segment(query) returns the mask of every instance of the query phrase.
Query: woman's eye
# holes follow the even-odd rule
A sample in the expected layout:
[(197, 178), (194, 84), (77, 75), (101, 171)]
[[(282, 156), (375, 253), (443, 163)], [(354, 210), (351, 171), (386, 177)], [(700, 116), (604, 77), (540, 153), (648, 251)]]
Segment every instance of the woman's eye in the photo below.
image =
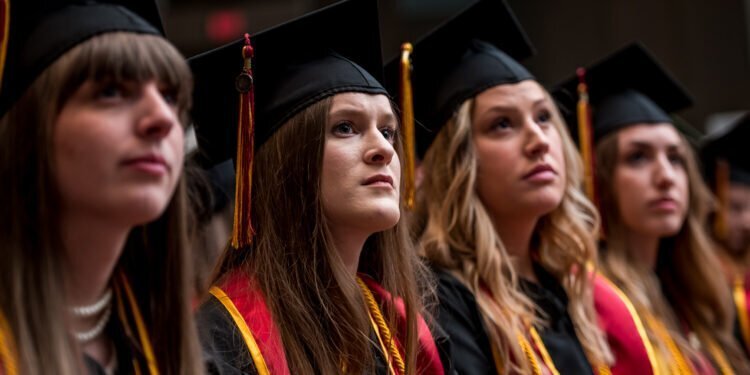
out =
[(634, 165), (639, 164), (646, 160), (647, 156), (645, 152), (641, 151), (635, 151), (628, 154), (627, 155), (625, 159), (628, 164)]
[(395, 139), (396, 135), (396, 128), (387, 127), (386, 128), (382, 128), (380, 131), (384, 138), (392, 143)]
[(347, 122), (340, 122), (333, 127), (333, 132), (334, 134), (345, 135), (349, 135), (354, 133), (354, 129), (351, 123)]
[(124, 91), (121, 86), (114, 83), (109, 83), (101, 86), (96, 93), (96, 97), (102, 99), (114, 99), (119, 98), (124, 96)]
[(685, 159), (682, 155), (678, 154), (672, 154), (667, 156), (671, 164), (672, 163), (674, 165), (684, 165), (685, 163)]
[(507, 129), (512, 127), (512, 125), (509, 119), (504, 117), (498, 119), (493, 122), (490, 128), (490, 130), (502, 130)]
[(540, 123), (546, 123), (550, 121), (551, 120), (551, 116), (550, 112), (545, 110), (540, 112), (537, 117), (537, 121)]
[(169, 88), (161, 90), (162, 99), (163, 98), (165, 102), (171, 105), (177, 105), (178, 101), (178, 94), (177, 89), (172, 88)]

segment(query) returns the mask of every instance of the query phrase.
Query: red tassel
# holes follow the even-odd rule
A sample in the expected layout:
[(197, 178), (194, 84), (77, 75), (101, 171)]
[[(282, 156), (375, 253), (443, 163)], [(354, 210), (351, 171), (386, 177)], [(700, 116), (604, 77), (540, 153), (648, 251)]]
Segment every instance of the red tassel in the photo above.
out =
[(251, 201), (252, 193), (252, 177), (254, 153), (254, 87), (252, 67), (252, 60), (254, 56), (254, 50), (250, 43), (249, 34), (245, 34), (245, 44), (242, 50), (244, 66), (235, 83), (240, 96), (238, 129), (237, 130), (237, 153), (235, 205), (233, 229), (231, 244), (233, 248), (237, 249), (250, 245), (255, 232), (252, 223), (252, 205)]

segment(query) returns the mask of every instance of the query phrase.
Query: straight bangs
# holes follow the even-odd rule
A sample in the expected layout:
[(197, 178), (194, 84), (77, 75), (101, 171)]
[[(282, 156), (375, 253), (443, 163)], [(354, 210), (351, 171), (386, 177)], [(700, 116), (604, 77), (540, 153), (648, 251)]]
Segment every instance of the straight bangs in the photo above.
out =
[[(173, 94), (180, 112), (181, 121), (187, 120), (187, 112), (191, 106), (192, 75), (184, 57), (162, 36), (127, 32), (112, 32), (96, 36), (72, 49), (60, 58), (53, 68), (62, 69), (66, 72), (58, 77), (68, 77), (62, 85), (63, 98), (68, 97), (87, 80), (98, 82), (145, 82), (153, 79), (165, 86), (165, 90)], [(59, 111), (65, 103), (59, 103)]]

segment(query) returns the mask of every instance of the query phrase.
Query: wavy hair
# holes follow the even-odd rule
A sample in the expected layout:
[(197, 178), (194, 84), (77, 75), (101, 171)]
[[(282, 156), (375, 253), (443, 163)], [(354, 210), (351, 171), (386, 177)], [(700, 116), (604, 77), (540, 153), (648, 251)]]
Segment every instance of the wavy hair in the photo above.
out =
[[(320, 185), (328, 115), (333, 98), (329, 97), (313, 104), (282, 125), (256, 153), (253, 174), (253, 221), (257, 227), (252, 246), (241, 250), (228, 250), (220, 264), (218, 282), (228, 271), (237, 270), (247, 273), (258, 282), (280, 333), (290, 372), (296, 374), (332, 374), (341, 372), (342, 363), (346, 363), (347, 373), (362, 373), (373, 368), (370, 336), (371, 326), (364, 300), (353, 276), (346, 268), (333, 244), (329, 225), (323, 213)], [(408, 373), (416, 373), (416, 355), (418, 348), (416, 318), (423, 311), (422, 292), (427, 272), (414, 249), (403, 218), (394, 228), (373, 234), (367, 240), (360, 258), (358, 271), (372, 277), (395, 297), (402, 299), (405, 306), (407, 326), (399, 330), (393, 308), (386, 315), (391, 332), (397, 332), (403, 349)], [(396, 152), (401, 157), (402, 151), (397, 135)]]
[[(597, 173), (596, 177), (600, 192), (600, 201), (606, 233), (606, 250), (602, 252), (601, 265), (603, 271), (633, 302), (640, 315), (651, 315), (665, 323), (669, 332), (682, 352), (690, 356), (695, 355), (695, 351), (688, 342), (679, 322), (686, 322), (702, 342), (718, 344), (737, 373), (748, 373), (750, 369), (732, 334), (734, 319), (731, 296), (723, 278), (715, 277), (720, 265), (704, 227), (712, 199), (709, 191), (701, 177), (695, 155), (686, 139), (680, 134), (689, 186), (689, 208), (684, 222), (677, 235), (660, 240), (655, 272), (642, 266), (628, 248), (625, 240), (628, 229), (622, 220), (617, 204), (617, 193), (614, 183), (614, 175), (618, 162), (618, 131), (599, 141), (596, 147)], [(669, 354), (665, 343), (653, 332), (649, 330), (649, 337), (662, 352)]]
[[(0, 240), (3, 256), (0, 266), (0, 309), (7, 317), (19, 358), (19, 372), (25, 374), (80, 374), (81, 354), (62, 317), (67, 314), (64, 289), (64, 252), (61, 248), (60, 195), (53, 178), (53, 124), (71, 94), (87, 80), (109, 78), (115, 81), (159, 79), (175, 89), (177, 104), (184, 124), (189, 110), (192, 84), (190, 71), (184, 59), (174, 47), (162, 37), (120, 32), (99, 35), (79, 44), (60, 57), (42, 73), (0, 121), (0, 180), (7, 182), (0, 185), (0, 206), (5, 207), (0, 216)], [(188, 236), (188, 210), (182, 177), (164, 213), (154, 222), (134, 228), (129, 235), (115, 271), (124, 273), (130, 281), (148, 330), (161, 373), (180, 374), (202, 373), (202, 363), (190, 305), (191, 257)]]
[[(473, 292), (483, 316), (490, 340), (498, 352), (502, 363), (513, 364), (503, 368), (506, 373), (517, 371), (525, 373), (530, 371), (529, 363), (512, 360), (525, 357), (517, 340), (517, 333), (527, 331), (526, 324), (544, 324), (544, 317), (537, 316), (533, 302), (520, 291), (516, 272), (502, 240), (495, 230), (491, 216), (476, 192), (477, 158), (472, 139), (472, 117), (474, 98), (463, 103), (439, 133), (424, 158), (425, 176), (418, 193), (414, 233), (420, 237), (420, 251), (432, 263), (451, 272)], [(592, 364), (611, 364), (612, 356), (603, 333), (598, 329), (593, 303), (591, 284), (585, 266), (596, 261), (597, 252), (595, 241), (599, 228), (599, 218), (595, 209), (579, 188), (582, 178), (582, 163), (561, 116), (553, 103), (552, 122), (561, 136), (567, 177), (564, 195), (560, 204), (555, 210), (541, 218), (537, 224), (533, 240), (537, 244), (541, 266), (553, 275), (564, 287), (570, 298), (569, 310), (577, 334)], [(552, 104), (549, 94), (545, 91), (545, 95)]]

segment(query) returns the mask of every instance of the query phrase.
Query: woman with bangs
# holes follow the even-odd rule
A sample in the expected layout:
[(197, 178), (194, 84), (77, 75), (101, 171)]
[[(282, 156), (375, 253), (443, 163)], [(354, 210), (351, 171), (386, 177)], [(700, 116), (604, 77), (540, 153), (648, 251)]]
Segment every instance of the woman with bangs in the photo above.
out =
[[(584, 268), (597, 257), (594, 236), (598, 228), (597, 212), (578, 187), (582, 175), (580, 159), (551, 97), (532, 75), (504, 51), (518, 58), (529, 56), (532, 49), (509, 8), (499, 1), (479, 1), (415, 45), (413, 54), (415, 117), (428, 121), (429, 130), (417, 135), (425, 176), (417, 193), (415, 231), (419, 237), (421, 251), (435, 269), (438, 279), (439, 312), (436, 319), (449, 338), (452, 364), (461, 374), (558, 374), (607, 373), (611, 358), (607, 344), (597, 325), (589, 281)], [(506, 25), (502, 31), (488, 26), (499, 24)]]
[(183, 57), (163, 38), (155, 3), (126, 4), (100, 3), (62, 3), (51, 9), (48, 2), (14, 2), (10, 10), (10, 34), (7, 40), (1, 92), (0, 151), (0, 204), (5, 208), (0, 216), (0, 240), (4, 260), (0, 264), (0, 374), (190, 374), (203, 372), (189, 303), (190, 257), (186, 231), (187, 212), (182, 179), (183, 126), (190, 100), (191, 76)]
[[(194, 117), (207, 168), (233, 158), (237, 177), (233, 238), (218, 266), (211, 294), (199, 310), (198, 320), (212, 374), (444, 374), (435, 343), (423, 319), (422, 281), (426, 272), (410, 242), (401, 214), (401, 145), (398, 121), (388, 96), (376, 77), (382, 76), (377, 9), (375, 0), (354, 0), (341, 2), (189, 59), (196, 79)], [(244, 66), (237, 56), (246, 58)]]
[[(694, 153), (667, 113), (687, 107), (692, 102), (684, 91), (642, 46), (635, 44), (621, 50), (587, 70), (585, 80), (590, 92), (593, 111), (594, 148), (597, 192), (605, 230), (601, 264), (603, 276), (597, 279), (596, 306), (615, 354), (626, 362), (643, 364), (641, 373), (717, 374), (749, 373), (748, 364), (732, 335), (733, 316), (730, 296), (722, 278), (716, 276), (721, 268), (703, 228), (711, 199), (699, 173)], [(614, 291), (620, 301), (630, 308), (628, 321), (633, 323), (635, 335), (626, 335), (619, 315), (604, 290)], [(574, 94), (579, 80), (575, 78), (562, 85), (563, 90)], [(632, 352), (633, 341), (646, 349), (638, 353)], [(614, 373), (629, 373), (616, 367)]]

